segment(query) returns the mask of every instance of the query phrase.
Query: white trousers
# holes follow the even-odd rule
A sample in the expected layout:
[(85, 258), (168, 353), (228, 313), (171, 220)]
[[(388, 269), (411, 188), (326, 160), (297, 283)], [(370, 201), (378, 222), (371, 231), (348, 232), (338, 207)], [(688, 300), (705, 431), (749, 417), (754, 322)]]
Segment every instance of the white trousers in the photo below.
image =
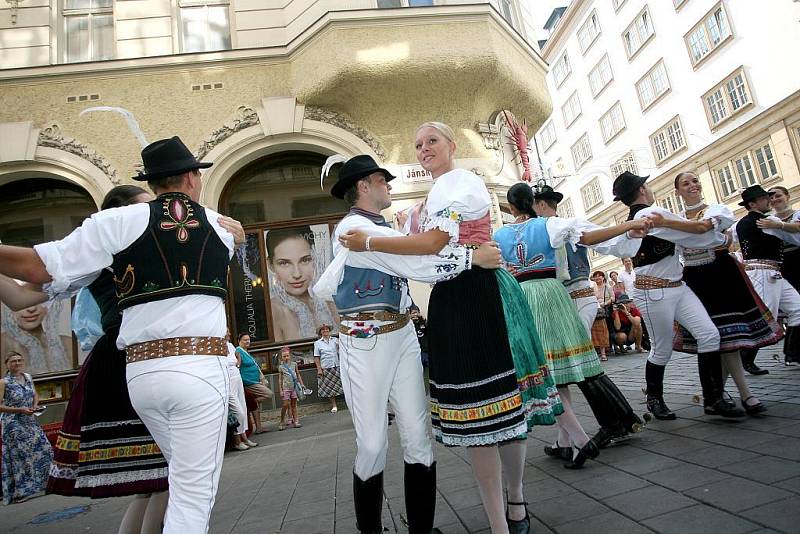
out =
[(237, 421), (237, 425), (236, 434), (242, 434), (247, 430), (248, 422), (246, 408), (246, 403), (243, 384), (238, 367), (228, 365), (229, 379), (230, 386), (228, 402), (228, 407), (230, 412), (234, 413)]
[(406, 463), (419, 463), (429, 466), (433, 463), (433, 450), (428, 428), (429, 406), (424, 387), (419, 345), (413, 323), (409, 323), (399, 330), (363, 339), (340, 334), (340, 370), (345, 398), (355, 427), (357, 451), (354, 472), (362, 481), (384, 471), (388, 444), (387, 401), (392, 403)]
[(591, 329), (597, 314), (598, 306), (598, 299), (594, 296), (589, 296), (585, 297), (581, 297), (577, 299), (572, 299), (577, 308), (578, 314), (587, 331), (587, 332), (591, 340)]
[(671, 358), (673, 350), (674, 322), (678, 322), (696, 338), (699, 353), (719, 351), (720, 341), (719, 332), (699, 299), (687, 285), (683, 283), (680, 287), (648, 290), (634, 289), (631, 296), (642, 315), (651, 341), (651, 348), (648, 359), (652, 363), (664, 367)]
[(163, 534), (202, 534), (208, 532), (210, 516), (218, 486), (226, 435), (227, 406), (229, 394), (229, 376), (226, 359), (222, 357), (205, 356), (175, 356), (138, 362), (127, 365), (126, 371), (129, 394), (134, 408), (150, 432), (168, 462), (169, 496)]
[(787, 326), (793, 327), (800, 325), (800, 293), (784, 278), (773, 278), (775, 271), (762, 269), (746, 271), (757, 293), (762, 299), (774, 318), (778, 318), (779, 312), (787, 317)]

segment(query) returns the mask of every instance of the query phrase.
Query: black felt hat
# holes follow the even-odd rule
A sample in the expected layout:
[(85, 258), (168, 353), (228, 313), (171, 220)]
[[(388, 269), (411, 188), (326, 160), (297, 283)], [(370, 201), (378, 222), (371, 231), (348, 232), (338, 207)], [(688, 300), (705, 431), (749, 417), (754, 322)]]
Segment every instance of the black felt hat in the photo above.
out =
[(560, 203), (563, 199), (564, 195), (561, 193), (554, 190), (551, 186), (544, 184), (538, 184), (532, 188), (534, 200), (553, 200), (557, 203)]
[(625, 171), (616, 178), (613, 184), (614, 201), (620, 201), (637, 190), (646, 182), (649, 176), (639, 176), (627, 171)]
[(337, 198), (342, 199), (346, 191), (359, 180), (375, 172), (383, 172), (387, 183), (395, 178), (389, 171), (379, 166), (370, 155), (358, 155), (345, 162), (339, 171), (338, 180), (331, 189), (331, 194)]
[(156, 141), (148, 145), (142, 150), (141, 155), (144, 168), (138, 175), (132, 178), (138, 181), (148, 181), (166, 177), (179, 175), (191, 170), (212, 167), (212, 163), (198, 161), (178, 136)]
[(754, 185), (745, 189), (741, 194), (742, 200), (739, 204), (741, 206), (747, 207), (748, 203), (762, 197), (771, 195), (770, 193), (763, 189), (762, 185)]

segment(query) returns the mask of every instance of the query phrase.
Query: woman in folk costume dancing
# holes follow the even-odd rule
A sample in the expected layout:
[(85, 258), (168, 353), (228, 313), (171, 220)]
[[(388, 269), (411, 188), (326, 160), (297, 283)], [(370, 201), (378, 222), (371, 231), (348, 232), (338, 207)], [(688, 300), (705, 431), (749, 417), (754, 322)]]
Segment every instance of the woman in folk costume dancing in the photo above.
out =
[[(432, 418), (433, 430), (437, 440), (448, 446), (466, 446), (493, 533), (529, 533), (530, 524), (523, 493), (523, 475), (526, 450), (524, 436), (535, 424), (553, 424), (563, 408), (551, 376), (523, 294), (515, 280), (504, 270), (486, 270), (474, 267), (452, 279), (436, 284), (431, 293), (428, 316)], [(491, 198), (482, 179), (471, 172), (455, 168), (454, 156), (456, 148), (453, 130), (443, 123), (427, 122), (417, 129), (415, 140), (417, 159), (433, 176), (434, 182), (420, 219), (422, 233), (404, 237), (372, 237), (369, 250), (400, 254), (437, 254), (447, 243), (460, 244), (484, 243), (491, 240), (490, 214)], [(339, 237), (343, 244), (355, 251), (366, 250), (366, 233), (352, 232)], [(507, 479), (508, 509), (504, 511), (503, 494), (503, 473)]]
[[(512, 214), (516, 220), (495, 232), (494, 236), (509, 269), (520, 283), (542, 342), (549, 366), (564, 406), (564, 414), (557, 418), (560, 431), (554, 446), (545, 448), (547, 455), (568, 459), (567, 468), (580, 468), (588, 458), (596, 458), (599, 453), (598, 445), (589, 438), (572, 410), (569, 384), (582, 384), (603, 375), (603, 370), (594, 347), (562, 282), (569, 278), (564, 244), (575, 244), (582, 239), (577, 220), (554, 217), (537, 217), (534, 208), (534, 193), (527, 183), (519, 183), (509, 189), (507, 196)], [(587, 400), (593, 401), (592, 411), (610, 416), (623, 410), (613, 405), (619, 402), (611, 397), (587, 396)], [(628, 225), (630, 229), (647, 230), (648, 221)], [(627, 410), (632, 411), (620, 394)], [(609, 417), (598, 417), (602, 422)]]
[[(683, 276), (684, 281), (700, 300), (720, 333), (720, 350), (723, 366), (723, 380), (730, 372), (740, 393), (741, 404), (747, 414), (755, 415), (767, 410), (750, 391), (745, 378), (743, 365), (739, 355), (739, 350), (754, 350), (774, 344), (784, 336), (783, 331), (753, 287), (751, 282), (738, 263), (729, 253), (728, 245), (713, 249), (698, 249), (679, 246), (684, 265)], [(703, 201), (701, 183), (693, 172), (684, 172), (677, 175), (673, 185), (687, 207), (680, 215), (690, 220), (698, 221), (707, 217), (724, 218), (728, 226), (734, 222), (733, 212), (726, 206), (717, 204), (708, 205)], [(675, 336), (674, 349), (682, 352), (697, 353), (697, 342), (685, 328), (680, 327)]]

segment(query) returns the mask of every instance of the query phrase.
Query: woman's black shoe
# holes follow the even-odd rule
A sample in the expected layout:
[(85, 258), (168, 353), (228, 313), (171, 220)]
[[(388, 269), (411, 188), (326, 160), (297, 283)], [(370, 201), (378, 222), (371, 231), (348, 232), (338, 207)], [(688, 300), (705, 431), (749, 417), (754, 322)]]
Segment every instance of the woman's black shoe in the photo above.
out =
[(598, 457), (600, 452), (595, 443), (591, 439), (581, 448), (576, 451), (571, 461), (564, 465), (565, 468), (570, 469), (577, 469), (581, 468), (587, 459), (594, 459)]
[(769, 374), (769, 371), (765, 369), (759, 367), (753, 363), (754, 364), (744, 364), (743, 367), (749, 374), (756, 376)]
[[(526, 507), (525, 514), (525, 518), (520, 520), (513, 520), (509, 519), (508, 508), (506, 512), (506, 518), (509, 534), (530, 534), (530, 521), (529, 514)], [(508, 501), (507, 505), (527, 506), (528, 502), (512, 502)]]
[(564, 460), (569, 460), (572, 455), (572, 447), (563, 447), (559, 446), (557, 440), (553, 446), (548, 445), (544, 447), (544, 451), (547, 456)]
[(761, 402), (754, 405), (748, 405), (747, 401), (752, 398), (752, 396), (741, 401), (742, 406), (745, 411), (747, 415), (752, 416), (758, 415), (768, 410)]
[(704, 413), (707, 415), (716, 415), (731, 418), (739, 418), (745, 416), (745, 412), (736, 407), (736, 405), (732, 402), (724, 399), (720, 399), (711, 405), (704, 407)]

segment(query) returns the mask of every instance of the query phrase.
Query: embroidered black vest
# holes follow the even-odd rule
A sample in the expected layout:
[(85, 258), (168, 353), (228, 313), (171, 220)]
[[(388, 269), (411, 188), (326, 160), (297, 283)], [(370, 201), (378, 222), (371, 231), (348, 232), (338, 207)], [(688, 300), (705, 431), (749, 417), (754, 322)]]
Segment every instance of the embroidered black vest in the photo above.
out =
[(215, 296), (225, 300), (229, 259), (229, 251), (207, 219), (204, 208), (182, 193), (166, 193), (150, 203), (150, 219), (145, 232), (126, 249), (114, 255), (112, 266), (120, 310), (135, 305), (181, 296), (201, 294)]
[(112, 271), (104, 268), (98, 278), (87, 287), (99, 307), (101, 314), (101, 324), (103, 332), (107, 333), (119, 327), (121, 322), (121, 317)]
[[(637, 253), (632, 259), (632, 263), (634, 267), (641, 267), (654, 264), (663, 259), (674, 255), (675, 251), (675, 244), (671, 242), (652, 236), (646, 236), (642, 241), (641, 245)], [(634, 204), (630, 209), (628, 220), (633, 220), (636, 214), (649, 206), (641, 204)]]
[(783, 254), (783, 240), (765, 233), (756, 225), (756, 221), (766, 216), (756, 211), (751, 211), (736, 224), (736, 232), (741, 248), (742, 255), (745, 260), (754, 259), (781, 261)]
[(565, 248), (567, 259), (568, 268), (570, 279), (564, 282), (564, 285), (569, 285), (580, 280), (588, 280), (591, 269), (587, 248), (578, 246), (576, 250), (572, 250), (572, 246), (568, 245)]

